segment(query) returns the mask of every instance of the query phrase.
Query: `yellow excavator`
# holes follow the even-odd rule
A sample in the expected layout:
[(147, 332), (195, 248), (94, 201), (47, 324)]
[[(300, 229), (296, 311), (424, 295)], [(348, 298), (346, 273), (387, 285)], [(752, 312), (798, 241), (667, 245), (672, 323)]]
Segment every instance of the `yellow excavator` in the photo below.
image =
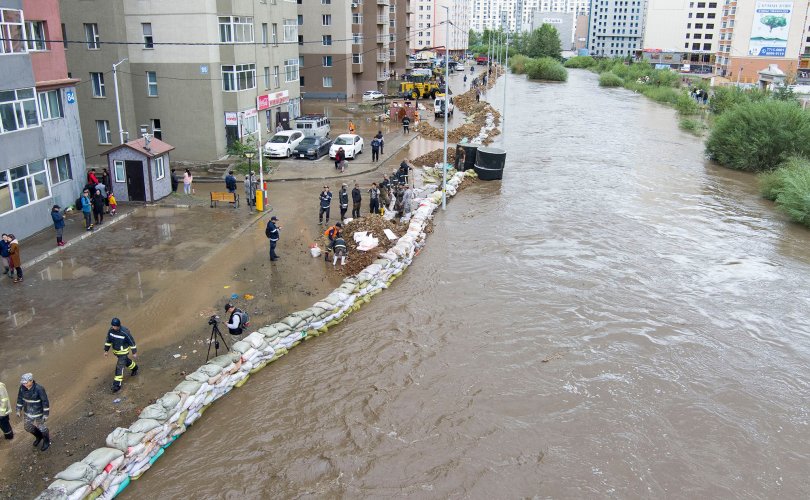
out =
[(420, 98), (430, 98), (432, 99), (439, 90), (439, 84), (430, 81), (426, 82), (417, 82), (409, 81), (400, 83), (400, 94), (402, 97), (409, 98), (416, 100)]

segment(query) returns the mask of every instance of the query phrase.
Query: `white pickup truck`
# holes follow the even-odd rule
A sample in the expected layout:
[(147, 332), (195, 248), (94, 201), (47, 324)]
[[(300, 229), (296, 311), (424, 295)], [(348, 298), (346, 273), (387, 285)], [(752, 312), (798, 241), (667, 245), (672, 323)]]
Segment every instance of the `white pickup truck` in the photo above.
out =
[[(445, 95), (442, 93), (436, 93), (434, 100), (434, 117), (437, 118), (444, 115), (445, 109), (444, 110), (445, 102)], [(448, 116), (452, 116), (454, 111), (453, 97), (452, 96), (449, 98), (448, 109)]]

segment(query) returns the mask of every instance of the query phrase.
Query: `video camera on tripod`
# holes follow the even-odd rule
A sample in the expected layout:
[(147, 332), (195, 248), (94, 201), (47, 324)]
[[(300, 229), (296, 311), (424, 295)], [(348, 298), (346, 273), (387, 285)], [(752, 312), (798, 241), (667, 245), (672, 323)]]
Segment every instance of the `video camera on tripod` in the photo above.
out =
[(215, 357), (218, 356), (218, 351), (220, 347), (220, 339), (225, 347), (226, 351), (229, 351), (229, 347), (224, 337), (218, 327), (218, 324), (221, 317), (215, 314), (209, 317), (208, 324), (212, 326), (206, 359), (206, 363), (209, 360), (211, 347), (213, 344), (215, 351)]

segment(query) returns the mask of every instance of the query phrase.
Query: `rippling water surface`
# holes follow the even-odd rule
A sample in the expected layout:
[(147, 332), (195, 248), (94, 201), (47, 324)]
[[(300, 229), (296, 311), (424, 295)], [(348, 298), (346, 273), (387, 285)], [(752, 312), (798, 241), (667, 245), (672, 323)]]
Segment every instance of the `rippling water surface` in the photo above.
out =
[[(806, 286), (810, 272), (810, 232), (787, 222), (756, 194), (752, 178), (707, 164), (700, 141), (678, 130), (674, 112), (626, 91), (598, 89), (594, 75), (574, 70), (565, 85), (539, 84), (510, 76), (506, 142), (508, 165), (503, 183), (481, 183), (465, 191), (438, 217), (427, 247), (403, 277), (344, 324), (313, 342), (302, 345), (218, 403), (127, 494), (147, 498), (398, 497), (433, 498), (455, 497), (674, 498), (806, 498), (810, 495), (808, 417), (810, 334)], [(501, 81), (489, 97), (500, 104)]]

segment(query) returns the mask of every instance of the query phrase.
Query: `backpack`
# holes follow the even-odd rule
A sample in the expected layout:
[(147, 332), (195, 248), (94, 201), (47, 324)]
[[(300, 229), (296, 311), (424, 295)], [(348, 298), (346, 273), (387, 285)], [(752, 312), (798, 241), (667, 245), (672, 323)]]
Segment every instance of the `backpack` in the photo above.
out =
[(239, 315), (240, 319), (240, 323), (239, 327), (240, 329), (249, 327), (250, 325), (250, 317), (248, 313), (239, 309), (238, 309), (234, 312)]
[(82, 201), (82, 196), (80, 196), (76, 199), (75, 206), (75, 210), (80, 211), (82, 211), (83, 206)]

